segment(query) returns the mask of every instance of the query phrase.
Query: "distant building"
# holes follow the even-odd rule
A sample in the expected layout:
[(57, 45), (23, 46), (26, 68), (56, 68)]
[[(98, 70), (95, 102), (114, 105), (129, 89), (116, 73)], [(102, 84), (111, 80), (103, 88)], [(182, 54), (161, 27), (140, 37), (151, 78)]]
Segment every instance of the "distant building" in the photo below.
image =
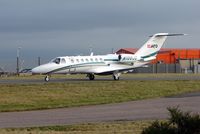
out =
[[(159, 51), (156, 59), (151, 62), (154, 63), (159, 63), (159, 62), (167, 64), (172, 64), (177, 63), (181, 60), (198, 60), (199, 62), (200, 58), (200, 49), (190, 48), (164, 48)], [(129, 54), (133, 54), (139, 49), (135, 48), (122, 48), (120, 49), (115, 53), (120, 54), (124, 53)]]

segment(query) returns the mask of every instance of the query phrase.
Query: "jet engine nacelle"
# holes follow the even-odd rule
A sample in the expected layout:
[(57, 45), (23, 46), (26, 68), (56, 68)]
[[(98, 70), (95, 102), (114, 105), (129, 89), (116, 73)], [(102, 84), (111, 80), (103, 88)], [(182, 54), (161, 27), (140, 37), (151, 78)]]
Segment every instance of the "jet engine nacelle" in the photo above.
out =
[(118, 57), (119, 62), (123, 62), (121, 63), (126, 62), (132, 62), (136, 60), (137, 58), (132, 54), (120, 54)]

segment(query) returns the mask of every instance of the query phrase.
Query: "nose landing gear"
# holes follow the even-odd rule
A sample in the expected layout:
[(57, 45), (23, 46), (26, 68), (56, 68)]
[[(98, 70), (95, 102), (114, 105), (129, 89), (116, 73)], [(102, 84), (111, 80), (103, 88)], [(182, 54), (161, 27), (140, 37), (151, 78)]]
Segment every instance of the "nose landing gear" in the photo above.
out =
[(50, 80), (50, 76), (48, 74), (47, 77), (46, 75), (44, 79), (46, 83), (47, 82)]

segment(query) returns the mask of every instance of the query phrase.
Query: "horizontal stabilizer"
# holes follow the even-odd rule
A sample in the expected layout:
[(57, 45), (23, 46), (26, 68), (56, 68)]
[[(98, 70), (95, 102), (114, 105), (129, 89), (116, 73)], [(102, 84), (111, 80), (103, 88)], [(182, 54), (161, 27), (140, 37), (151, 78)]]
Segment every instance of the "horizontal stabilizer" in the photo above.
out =
[(148, 37), (154, 37), (152, 36), (156, 37), (169, 36), (181, 36), (186, 35), (188, 34), (183, 34), (177, 33), (173, 34), (165, 33), (157, 33), (159, 34), (155, 34)]

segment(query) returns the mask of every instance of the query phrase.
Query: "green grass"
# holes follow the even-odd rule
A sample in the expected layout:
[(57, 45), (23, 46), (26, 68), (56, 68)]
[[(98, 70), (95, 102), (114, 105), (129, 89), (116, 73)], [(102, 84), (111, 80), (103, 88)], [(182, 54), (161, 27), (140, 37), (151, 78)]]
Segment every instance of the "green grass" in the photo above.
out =
[(183, 93), (187, 92), (200, 91), (200, 81), (191, 81), (187, 80), (183, 81), (135, 81), (125, 81), (79, 81), (63, 83), (56, 83), (34, 84), (1, 84), (0, 89), (0, 112), (11, 111), (21, 111), (25, 110), (46, 109), (52, 108), (71, 107), (87, 105), (103, 104), (110, 103), (114, 103), (151, 98), (161, 97), (166, 96)]
[(76, 125), (58, 126), (37, 127), (29, 128), (25, 128), (7, 129), (0, 129), (0, 133), (3, 134), (45, 134), (140, 134), (143, 129), (144, 128), (148, 126), (149, 126), (152, 121), (117, 121), (115, 122), (97, 123), (92, 123)]

